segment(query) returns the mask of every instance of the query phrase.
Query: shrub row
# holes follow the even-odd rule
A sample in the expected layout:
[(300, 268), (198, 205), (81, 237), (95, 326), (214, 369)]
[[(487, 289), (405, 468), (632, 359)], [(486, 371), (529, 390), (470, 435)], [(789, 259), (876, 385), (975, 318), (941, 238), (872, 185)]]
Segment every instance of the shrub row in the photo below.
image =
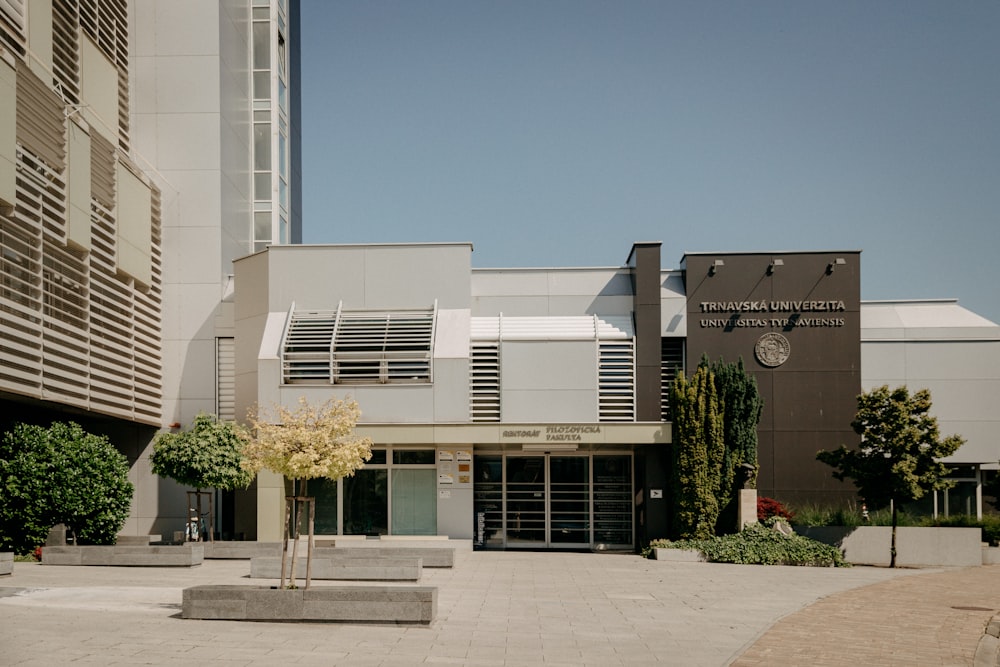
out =
[[(887, 508), (871, 511), (866, 522), (857, 506), (850, 505), (846, 507), (835, 508), (812, 506), (804, 506), (795, 510), (791, 520), (791, 524), (803, 526), (842, 526), (855, 527), (864, 525), (891, 526), (891, 511)], [(1000, 514), (984, 514), (982, 519), (963, 514), (959, 515), (933, 517), (929, 516), (917, 516), (901, 510), (898, 514), (897, 526), (934, 527), (981, 527), (983, 541), (995, 546), (1000, 545)]]
[(837, 548), (797, 535), (786, 535), (771, 527), (756, 524), (747, 527), (739, 533), (700, 540), (654, 540), (643, 554), (649, 556), (654, 548), (695, 549), (702, 552), (708, 561), (743, 564), (825, 566), (849, 567)]

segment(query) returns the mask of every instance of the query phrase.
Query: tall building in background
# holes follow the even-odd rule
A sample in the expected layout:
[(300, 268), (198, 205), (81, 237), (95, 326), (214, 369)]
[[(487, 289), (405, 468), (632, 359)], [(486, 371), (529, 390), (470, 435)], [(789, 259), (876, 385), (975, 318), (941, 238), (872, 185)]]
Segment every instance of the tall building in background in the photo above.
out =
[[(187, 427), (199, 412), (216, 414), (222, 419), (233, 419), (233, 260), (270, 245), (301, 240), (298, 186), (297, 0), (133, 0), (131, 16), (133, 43), (129, 66), (133, 84), (131, 117), (135, 148), (164, 194), (163, 248), (164, 278), (163, 360), (163, 427)], [(183, 526), (184, 504), (180, 489), (160, 482), (156, 506), (141, 512), (145, 530), (163, 534)], [(221, 503), (227, 514), (232, 503)], [(229, 528), (229, 520), (216, 524)]]
[(299, 242), (297, 0), (2, 0), (0, 6), (0, 420), (4, 431), (16, 420), (44, 423), (71, 418), (108, 437), (130, 459), (136, 491), (127, 532), (165, 534), (182, 528), (187, 512), (183, 489), (151, 475), (147, 458), (158, 431), (188, 425), (200, 411), (233, 418), (232, 261), (271, 244)]

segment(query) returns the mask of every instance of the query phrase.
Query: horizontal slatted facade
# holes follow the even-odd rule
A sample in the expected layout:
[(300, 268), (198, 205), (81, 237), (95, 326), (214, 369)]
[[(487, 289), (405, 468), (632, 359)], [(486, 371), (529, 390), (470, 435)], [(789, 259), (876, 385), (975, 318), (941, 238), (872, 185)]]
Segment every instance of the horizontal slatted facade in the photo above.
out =
[[(126, 123), (121, 126), (116, 146), (93, 130), (90, 135), (90, 251), (68, 242), (67, 125), (79, 102), (78, 30), (83, 29), (118, 66), (120, 80), (127, 81), (127, 20), (125, 0), (53, 0), (53, 80), (43, 81), (19, 59), (16, 71), (16, 193), (14, 210), (0, 213), (0, 390), (153, 425), (161, 423), (162, 399), (161, 313), (162, 307), (159, 193), (151, 187), (152, 286), (141, 286), (118, 271), (115, 166), (118, 161), (128, 165)], [(3, 39), (24, 39), (24, 33), (14, 34), (0, 16)], [(120, 105), (125, 122), (128, 114), (126, 85)]]

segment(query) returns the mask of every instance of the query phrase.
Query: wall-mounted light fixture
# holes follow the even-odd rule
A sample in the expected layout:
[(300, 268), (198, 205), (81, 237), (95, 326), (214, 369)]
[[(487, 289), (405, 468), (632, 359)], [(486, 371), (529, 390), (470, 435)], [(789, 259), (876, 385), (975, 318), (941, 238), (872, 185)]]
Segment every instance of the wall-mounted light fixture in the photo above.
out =
[(783, 260), (779, 258), (776, 258), (771, 260), (771, 261), (767, 268), (767, 274), (772, 275), (776, 267), (785, 265), (784, 264)]
[(846, 261), (844, 258), (838, 257), (828, 264), (826, 271), (828, 275), (833, 273), (836, 266), (845, 265)]
[(711, 265), (709, 266), (708, 275), (713, 276), (716, 274), (719, 268), (725, 265), (724, 261), (721, 259), (715, 259)]

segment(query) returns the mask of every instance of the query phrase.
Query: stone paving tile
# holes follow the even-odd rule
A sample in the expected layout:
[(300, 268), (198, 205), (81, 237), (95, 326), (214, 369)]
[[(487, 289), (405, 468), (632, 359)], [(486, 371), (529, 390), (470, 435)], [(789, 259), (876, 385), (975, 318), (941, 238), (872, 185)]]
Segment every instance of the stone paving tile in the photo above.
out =
[(731, 664), (738, 666), (790, 664), (881, 666), (886, 665), (972, 665), (977, 644), (989, 619), (1000, 610), (1000, 566), (985, 566), (904, 577), (832, 595), (779, 621)]
[[(243, 623), (231, 621), (195, 621), (178, 618), (180, 591), (187, 586), (208, 583), (247, 584), (248, 562), (211, 560), (195, 569), (78, 568), (18, 564), (13, 576), (0, 581), (0, 596), (9, 588), (47, 589), (13, 597), (0, 597), (0, 665), (77, 664), (178, 664), (182, 660), (257, 667), (264, 665), (409, 665), (418, 664), (503, 666), (544, 665), (725, 665), (746, 648), (745, 664), (783, 664), (771, 648), (763, 647), (764, 661), (754, 656), (752, 644), (779, 618), (794, 619), (798, 610), (836, 598), (841, 591), (863, 592), (868, 584), (923, 579), (931, 574), (870, 568), (847, 569), (783, 568), (647, 561), (633, 555), (494, 552), (459, 553), (452, 569), (425, 569), (421, 584), (439, 587), (438, 618), (431, 626)], [(968, 619), (956, 614), (953, 627), (914, 618), (910, 626), (957, 650), (967, 637), (954, 631)], [(812, 627), (805, 632), (788, 630), (794, 640), (807, 646), (823, 628)], [(850, 611), (890, 601), (845, 598)], [(843, 619), (850, 632), (865, 631), (871, 623), (854, 621), (853, 612)], [(824, 664), (826, 656), (802, 657), (805, 664)], [(895, 655), (898, 661), (912, 657), (902, 646)]]

